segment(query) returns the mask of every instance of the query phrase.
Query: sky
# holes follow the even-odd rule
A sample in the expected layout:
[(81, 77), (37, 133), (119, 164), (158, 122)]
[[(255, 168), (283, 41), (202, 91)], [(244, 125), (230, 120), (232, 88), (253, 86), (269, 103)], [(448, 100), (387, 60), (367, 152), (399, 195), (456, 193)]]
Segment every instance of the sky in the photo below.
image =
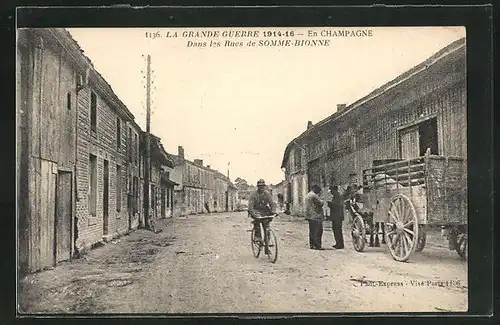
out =
[[(307, 37), (308, 31), (341, 30), (345, 28), (288, 28), (279, 31), (294, 31), (295, 37), (263, 38), (262, 32), (276, 29), (264, 28), (214, 28), (200, 29), (180, 28), (158, 29), (126, 28), (74, 28), (68, 29), (98, 71), (111, 86), (115, 93), (135, 116), (136, 121), (145, 131), (146, 119), (146, 56), (150, 54), (152, 74), (151, 132), (160, 138), (168, 153), (177, 154), (177, 146), (183, 146), (187, 160), (202, 159), (203, 163), (225, 174), (229, 171), (231, 180), (242, 177), (251, 185), (261, 178), (270, 184), (276, 184), (285, 178), (280, 167), (286, 145), (306, 129), (308, 120), (315, 123), (334, 113), (338, 103), (350, 104), (423, 61), (450, 43), (465, 36), (465, 29), (460, 27), (349, 28), (373, 31), (371, 37)], [(253, 38), (196, 37), (184, 39), (181, 32), (204, 31), (260, 31), (260, 39), (313, 39), (330, 40), (329, 46), (275, 47), (224, 47), (225, 40), (247, 42)], [(189, 41), (208, 42), (206, 47), (187, 46)], [(222, 47), (208, 47), (209, 41), (221, 41)], [(146, 33), (152, 33), (160, 31), (161, 38), (146, 37)], [(176, 31), (179, 37), (166, 37), (167, 31), (171, 36)]]

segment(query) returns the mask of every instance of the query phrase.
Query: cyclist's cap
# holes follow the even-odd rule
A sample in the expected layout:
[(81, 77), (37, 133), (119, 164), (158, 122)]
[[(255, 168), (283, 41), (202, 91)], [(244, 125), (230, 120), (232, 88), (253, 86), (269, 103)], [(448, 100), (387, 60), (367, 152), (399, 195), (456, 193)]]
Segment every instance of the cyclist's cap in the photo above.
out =
[(261, 179), (257, 182), (257, 186), (265, 186), (266, 185), (264, 180), (262, 179)]

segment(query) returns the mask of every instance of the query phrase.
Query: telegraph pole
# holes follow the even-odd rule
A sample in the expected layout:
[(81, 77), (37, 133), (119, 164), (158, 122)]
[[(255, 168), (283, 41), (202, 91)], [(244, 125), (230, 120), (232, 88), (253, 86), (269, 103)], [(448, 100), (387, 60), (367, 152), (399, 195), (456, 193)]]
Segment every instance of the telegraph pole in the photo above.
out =
[(151, 102), (151, 60), (150, 55), (147, 55), (147, 69), (146, 92), (146, 119), (145, 150), (144, 182), (144, 212), (145, 216), (146, 226), (149, 227), (150, 197), (150, 166), (151, 162), (150, 145), (150, 124)]
[(230, 162), (228, 162), (227, 171), (227, 176), (228, 180), (226, 192), (226, 211), (229, 212), (229, 188), (230, 184), (229, 171)]

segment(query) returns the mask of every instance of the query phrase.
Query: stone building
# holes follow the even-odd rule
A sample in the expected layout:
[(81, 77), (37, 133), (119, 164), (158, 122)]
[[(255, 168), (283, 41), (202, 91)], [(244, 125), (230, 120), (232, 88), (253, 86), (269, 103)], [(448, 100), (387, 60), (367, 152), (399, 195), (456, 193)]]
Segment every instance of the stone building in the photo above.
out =
[[(174, 186), (178, 184), (170, 179), (170, 174), (172, 171), (174, 166), (174, 162), (164, 149), (158, 137), (151, 134), (150, 137), (150, 149), (151, 159), (150, 180), (149, 188), (150, 208), (150, 215), (155, 219), (159, 219), (171, 217), (173, 212), (173, 200)], [(147, 136), (143, 132), (142, 137), (143, 154), (144, 154), (145, 136)]]
[(18, 46), (18, 126), (19, 198), (20, 267), (30, 272), (53, 266), (58, 262), (71, 259), (76, 252), (89, 248), (94, 244), (126, 232), (130, 227), (127, 208), (128, 178), (128, 162), (127, 123), (133, 123), (134, 117), (109, 86), (65, 29), (47, 28), (43, 29), (24, 29), (19, 31)]
[(174, 167), (172, 171), (172, 180), (179, 184), (175, 185), (174, 204), (174, 216), (215, 212), (232, 211), (236, 210), (237, 194), (237, 190), (231, 182), (228, 177), (208, 166), (203, 166), (203, 160), (199, 159), (195, 159), (191, 161), (185, 158), (184, 147), (178, 146), (178, 155), (170, 155), (174, 162)]
[(341, 190), (351, 183), (361, 184), (363, 170), (371, 167), (374, 160), (408, 159), (424, 155), (427, 150), (432, 154), (450, 156), (467, 157), (467, 119), (465, 38), (452, 43), (422, 63), (418, 65), (359, 100), (349, 105), (338, 105), (336, 113), (313, 125), (310, 121), (305, 131), (287, 145), (282, 162), (287, 182), (286, 200), (291, 203), (291, 212), (295, 214), (303, 214), (304, 198), (309, 187), (314, 184), (321, 186), (325, 194), (328, 185), (339, 185)]
[(86, 70), (87, 64), (80, 56), (78, 49), (67, 34), (58, 29), (19, 29), (18, 33), (17, 56), (17, 106), (16, 113), (18, 129), (17, 156), (18, 165), (17, 181), (19, 242), (17, 242), (20, 272), (32, 272), (52, 267), (59, 262), (71, 259), (75, 248), (75, 178), (77, 118), (77, 76)]
[(286, 190), (286, 183), (284, 180), (279, 183), (275, 185), (270, 184), (269, 186), (269, 190), (278, 209), (282, 211), (285, 209), (285, 199), (284, 201)]
[(78, 96), (77, 161), (76, 167), (77, 193), (76, 207), (78, 236), (76, 244), (78, 249), (90, 248), (94, 244), (102, 240), (109, 240), (128, 231), (130, 227), (127, 206), (128, 180), (128, 161), (127, 122), (133, 121), (134, 117), (96, 70), (89, 66), (88, 72), (79, 87)]
[(140, 145), (142, 134), (142, 130), (133, 120), (127, 123), (127, 146), (128, 150), (127, 155), (128, 164), (127, 162), (128, 184), (127, 207), (129, 218), (129, 223), (130, 229), (136, 229), (141, 226), (145, 226), (143, 206), (143, 194), (144, 178), (143, 163), (144, 157), (141, 153), (140, 149)]

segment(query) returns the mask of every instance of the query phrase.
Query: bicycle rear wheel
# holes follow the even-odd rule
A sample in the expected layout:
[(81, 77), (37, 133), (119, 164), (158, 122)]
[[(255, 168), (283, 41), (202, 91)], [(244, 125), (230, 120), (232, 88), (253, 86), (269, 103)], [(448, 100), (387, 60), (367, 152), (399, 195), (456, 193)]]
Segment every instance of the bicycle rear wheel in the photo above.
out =
[(271, 262), (274, 263), (277, 261), (278, 257), (278, 245), (275, 234), (274, 234), (273, 230), (269, 228), (267, 236), (268, 236), (268, 242), (269, 254), (267, 254), (268, 257)]
[(255, 237), (255, 233), (253, 229), (252, 228), (251, 235), (251, 242), (252, 252), (254, 256), (254, 257), (258, 258), (260, 254), (261, 249), (261, 245), (259, 241), (257, 241)]

